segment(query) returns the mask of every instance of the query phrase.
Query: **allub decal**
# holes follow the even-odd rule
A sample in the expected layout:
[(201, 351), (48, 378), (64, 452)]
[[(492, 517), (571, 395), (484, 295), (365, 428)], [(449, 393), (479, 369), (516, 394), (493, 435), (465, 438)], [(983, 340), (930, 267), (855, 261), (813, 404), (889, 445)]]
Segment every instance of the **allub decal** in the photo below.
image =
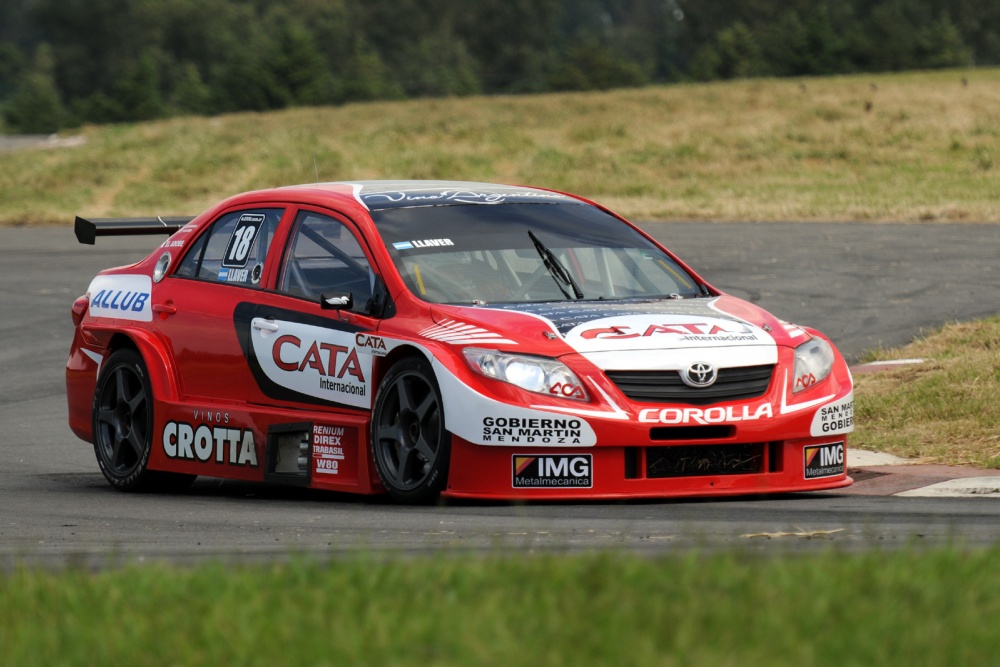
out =
[(567, 455), (520, 455), (514, 454), (512, 460), (513, 488), (593, 488), (593, 457), (589, 454)]
[(137, 275), (112, 275), (95, 277), (88, 290), (90, 297), (89, 311), (92, 316), (143, 321), (152, 321), (152, 313), (150, 301), (152, 283), (149, 276)]
[(804, 447), (804, 479), (820, 478), (840, 475), (844, 473), (844, 442), (825, 445)]
[(282, 321), (276, 323), (278, 332), (256, 329), (252, 329), (252, 348), (257, 361), (266, 376), (280, 386), (312, 397), (368, 409), (371, 404), (370, 382), (373, 354), (372, 345), (385, 344), (378, 338), (376, 344), (366, 339), (364, 347), (359, 347), (357, 334), (297, 323)]

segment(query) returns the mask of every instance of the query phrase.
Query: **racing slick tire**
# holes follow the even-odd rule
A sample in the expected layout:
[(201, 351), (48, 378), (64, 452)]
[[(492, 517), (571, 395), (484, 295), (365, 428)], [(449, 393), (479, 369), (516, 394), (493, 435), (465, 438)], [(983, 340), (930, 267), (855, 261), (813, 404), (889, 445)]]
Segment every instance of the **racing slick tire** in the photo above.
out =
[(451, 437), (444, 427), (444, 417), (440, 391), (429, 363), (422, 358), (408, 357), (392, 366), (380, 384), (376, 394), (372, 420), (372, 445), (376, 471), (390, 497), (400, 503), (423, 504), (435, 500), (447, 483), (450, 454)]
[(133, 492), (174, 490), (186, 487), (196, 479), (195, 475), (151, 471), (147, 469), (153, 438), (153, 395), (144, 360), (136, 351), (127, 348), (118, 350), (111, 355), (101, 370), (95, 391), (93, 411), (93, 439), (96, 457), (104, 477), (116, 490)]

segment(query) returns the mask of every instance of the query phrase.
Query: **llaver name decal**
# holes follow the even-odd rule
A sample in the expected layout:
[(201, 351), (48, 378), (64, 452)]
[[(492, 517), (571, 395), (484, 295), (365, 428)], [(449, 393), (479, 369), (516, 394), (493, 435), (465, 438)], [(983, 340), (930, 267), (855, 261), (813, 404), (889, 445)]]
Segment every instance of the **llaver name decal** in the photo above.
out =
[(162, 445), (164, 453), (170, 458), (198, 461), (202, 463), (216, 463), (242, 466), (257, 467), (258, 463), (253, 434), (250, 429), (231, 428), (204, 424), (194, 425), (183, 422), (168, 421), (162, 433)]

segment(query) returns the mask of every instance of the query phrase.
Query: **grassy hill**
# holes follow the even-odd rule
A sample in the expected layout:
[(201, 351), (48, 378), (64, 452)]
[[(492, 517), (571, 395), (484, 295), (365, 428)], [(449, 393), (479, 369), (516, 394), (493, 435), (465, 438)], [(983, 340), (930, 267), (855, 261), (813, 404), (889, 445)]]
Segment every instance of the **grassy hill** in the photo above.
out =
[(971, 70), (786, 80), (757, 79), (723, 83), (678, 85), (595, 93), (420, 100), (171, 120), (140, 124), (81, 128), (84, 145), (70, 148), (17, 150), (0, 154), (0, 224), (69, 223), (77, 213), (93, 216), (195, 214), (222, 198), (243, 190), (316, 181), (374, 178), (439, 178), (524, 183), (569, 190), (598, 200), (634, 219), (815, 220), (921, 220), (1000, 221), (996, 184), (1000, 163), (1000, 69)]

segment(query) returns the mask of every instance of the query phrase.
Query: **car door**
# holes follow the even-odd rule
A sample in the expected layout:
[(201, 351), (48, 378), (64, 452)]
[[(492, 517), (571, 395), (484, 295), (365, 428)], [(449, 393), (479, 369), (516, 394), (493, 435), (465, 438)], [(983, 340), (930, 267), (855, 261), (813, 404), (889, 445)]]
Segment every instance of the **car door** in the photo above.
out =
[[(382, 283), (372, 265), (367, 247), (349, 220), (330, 211), (300, 209), (296, 214), (278, 266), (274, 289), (261, 294), (258, 303), (244, 303), (237, 315), (241, 330), (247, 332), (247, 352), (250, 369), (268, 404), (279, 406), (309, 404), (353, 412), (370, 410), (374, 394), (373, 375), (374, 358), (380, 351), (369, 340), (385, 312), (387, 297)], [(350, 294), (352, 305), (335, 309), (323, 306), (323, 295), (340, 299)]]
[(223, 213), (188, 249), (176, 271), (161, 282), (156, 291), (154, 324), (170, 346), (184, 400), (208, 404), (258, 402), (262, 398), (246, 362), (236, 317), (241, 304), (256, 301), (262, 292), (269, 253), (285, 208), (274, 206), (239, 209)]

